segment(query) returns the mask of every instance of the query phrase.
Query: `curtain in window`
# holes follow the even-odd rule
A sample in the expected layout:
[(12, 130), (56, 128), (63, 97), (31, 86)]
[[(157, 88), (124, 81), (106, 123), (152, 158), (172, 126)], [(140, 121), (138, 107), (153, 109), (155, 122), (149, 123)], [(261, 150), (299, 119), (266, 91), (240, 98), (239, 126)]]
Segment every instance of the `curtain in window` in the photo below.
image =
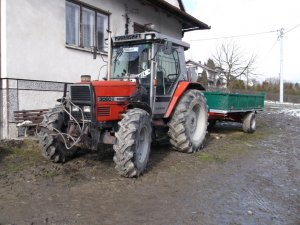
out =
[(89, 48), (92, 46), (94, 46), (94, 35), (95, 19), (95, 15), (94, 11), (88, 10), (90, 9), (83, 8), (82, 13), (82, 21), (83, 43), (82, 43), (84, 48)]
[(99, 13), (97, 13), (97, 24), (96, 31), (97, 47), (99, 51), (107, 51), (107, 46), (105, 46), (105, 39), (107, 38), (108, 20), (107, 16), (103, 15)]
[(80, 11), (80, 7), (74, 4), (67, 2), (66, 5), (66, 43), (70, 45), (74, 45), (78, 46), (79, 44), (79, 29)]

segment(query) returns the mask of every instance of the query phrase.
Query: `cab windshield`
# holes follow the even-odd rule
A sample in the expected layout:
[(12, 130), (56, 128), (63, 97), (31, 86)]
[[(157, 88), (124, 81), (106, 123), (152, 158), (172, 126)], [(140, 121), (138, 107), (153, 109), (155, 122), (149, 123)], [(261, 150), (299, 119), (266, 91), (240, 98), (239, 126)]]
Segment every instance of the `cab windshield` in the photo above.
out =
[(136, 45), (118, 46), (113, 47), (111, 66), (111, 79), (136, 78), (144, 78), (150, 75), (151, 55), (151, 44), (140, 44)]

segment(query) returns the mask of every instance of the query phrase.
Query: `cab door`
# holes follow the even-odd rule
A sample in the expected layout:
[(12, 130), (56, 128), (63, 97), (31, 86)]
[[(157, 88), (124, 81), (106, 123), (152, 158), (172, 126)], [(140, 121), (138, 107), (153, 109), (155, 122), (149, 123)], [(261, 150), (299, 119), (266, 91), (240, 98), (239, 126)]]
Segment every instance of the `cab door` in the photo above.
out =
[(155, 79), (157, 80), (157, 85), (155, 86), (154, 107), (154, 113), (153, 113), (155, 117), (160, 117), (166, 113), (168, 106), (174, 91), (177, 85), (179, 77), (181, 73), (180, 68), (180, 63), (179, 54), (177, 48), (173, 47), (171, 52), (166, 52), (163, 45), (159, 45), (158, 50), (156, 54), (156, 75)]

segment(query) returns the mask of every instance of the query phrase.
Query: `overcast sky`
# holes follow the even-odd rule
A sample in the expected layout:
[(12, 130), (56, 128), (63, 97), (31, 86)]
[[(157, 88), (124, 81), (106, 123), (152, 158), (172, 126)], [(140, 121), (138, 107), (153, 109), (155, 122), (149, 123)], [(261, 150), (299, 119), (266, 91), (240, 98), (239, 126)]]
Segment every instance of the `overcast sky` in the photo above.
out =
[[(206, 39), (218, 37), (223, 37), (272, 31), (283, 28), (287, 31), (299, 24), (295, 29), (285, 34), (283, 39), (284, 53), (284, 80), (298, 82), (300, 82), (300, 0), (204, 0), (183, 0), (186, 11), (201, 21), (211, 26), (211, 30), (206, 30), (190, 32), (185, 34), (184, 40), (191, 44), (191, 49), (187, 53), (187, 59), (204, 62), (215, 52), (216, 47), (223, 43), (226, 39), (211, 40), (193, 41), (192, 40)], [(280, 45), (277, 39), (277, 32), (265, 34), (231, 39), (236, 43), (250, 56), (253, 54), (257, 54), (257, 72), (261, 74), (259, 80), (270, 77), (278, 77), (280, 69)]]

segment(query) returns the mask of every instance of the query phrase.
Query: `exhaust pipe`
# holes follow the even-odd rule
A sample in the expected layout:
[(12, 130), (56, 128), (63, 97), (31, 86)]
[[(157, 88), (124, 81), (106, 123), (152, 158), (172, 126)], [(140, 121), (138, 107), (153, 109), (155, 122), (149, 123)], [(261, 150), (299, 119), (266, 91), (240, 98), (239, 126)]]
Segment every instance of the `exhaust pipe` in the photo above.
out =
[(111, 37), (112, 39), (111, 31), (109, 30), (107, 30), (108, 34), (108, 53), (107, 68), (107, 80), (110, 80), (111, 69), (110, 65), (111, 67), (111, 60), (112, 50), (111, 46), (112, 48), (111, 43), (112, 45)]

